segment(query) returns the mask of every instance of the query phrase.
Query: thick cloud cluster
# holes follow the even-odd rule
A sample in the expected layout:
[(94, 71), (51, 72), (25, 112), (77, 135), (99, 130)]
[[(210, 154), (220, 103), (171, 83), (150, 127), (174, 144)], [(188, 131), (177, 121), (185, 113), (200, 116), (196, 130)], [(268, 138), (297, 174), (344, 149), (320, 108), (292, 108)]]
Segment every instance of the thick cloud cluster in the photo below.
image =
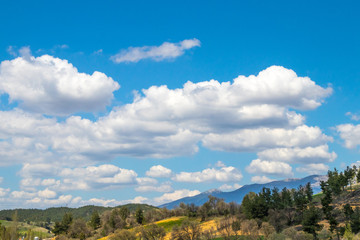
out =
[[(167, 193), (153, 201), (161, 203), (167, 199), (198, 193), (187, 190), (173, 191), (170, 180), (178, 182), (236, 182), (241, 180), (242, 174), (237, 168), (225, 165), (196, 172), (175, 172), (160, 165), (153, 166), (146, 173), (149, 178), (141, 177), (133, 170), (120, 168), (106, 163), (121, 156), (143, 158), (166, 158), (191, 155), (197, 152), (200, 145), (211, 150), (233, 152), (256, 152), (258, 157), (245, 169), (256, 176), (253, 181), (264, 182), (271, 178), (262, 175), (293, 176), (291, 164), (299, 164), (297, 172), (326, 171), (325, 163), (333, 161), (336, 157), (335, 152), (330, 152), (327, 143), (333, 139), (324, 134), (319, 127), (306, 125), (304, 116), (297, 112), (318, 108), (332, 92), (331, 87), (323, 88), (307, 77), (298, 77), (294, 71), (278, 66), (272, 66), (255, 75), (237, 77), (231, 82), (206, 81), (197, 83), (187, 82), (182, 88), (170, 89), (166, 86), (153, 86), (136, 94), (132, 102), (114, 107), (109, 113), (92, 120), (71, 114), (79, 112), (95, 112), (103, 109), (112, 102), (113, 92), (119, 89), (119, 84), (101, 72), (91, 74), (81, 73), (68, 61), (48, 56), (33, 57), (26, 50), (23, 56), (10, 61), (2, 61), (0, 67), (0, 92), (9, 96), (9, 100), (18, 103), (17, 108), (0, 112), (0, 165), (24, 164), (20, 174), (22, 191), (12, 191), (13, 199), (22, 197), (32, 203), (45, 200), (49, 203), (80, 202), (86, 201), (62, 193), (69, 190), (86, 190), (132, 186), (139, 192), (157, 191)], [(357, 126), (338, 126), (338, 130), (349, 147), (357, 146), (356, 137), (351, 137), (349, 130)], [(179, 53), (200, 43), (188, 40), (173, 46), (182, 48)], [(146, 54), (164, 52), (167, 47), (166, 43), (161, 49), (153, 48), (145, 49)], [(154, 178), (168, 178), (170, 182), (160, 183)], [(0, 195), (10, 194), (8, 190), (2, 189)], [(93, 199), (108, 204), (115, 201)], [(58, 116), (67, 116), (60, 121)], [(232, 188), (229, 184), (223, 188)]]
[(90, 112), (104, 110), (106, 106), (110, 104), (113, 97), (113, 92), (119, 89), (119, 84), (103, 73), (95, 71), (92, 75), (81, 73), (71, 64), (67, 61), (47, 55), (37, 57), (30, 56), (24, 57), (19, 57), (13, 60), (0, 62), (0, 93), (7, 93), (11, 102), (18, 101), (21, 107), (29, 111), (51, 115), (64, 116), (78, 112)]

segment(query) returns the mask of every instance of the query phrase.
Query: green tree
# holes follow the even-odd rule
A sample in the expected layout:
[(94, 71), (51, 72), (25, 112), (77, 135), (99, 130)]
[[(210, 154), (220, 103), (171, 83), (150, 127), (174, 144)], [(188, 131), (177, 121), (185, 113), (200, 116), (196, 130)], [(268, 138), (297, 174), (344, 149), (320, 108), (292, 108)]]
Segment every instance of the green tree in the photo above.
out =
[(321, 214), (319, 210), (313, 205), (312, 204), (309, 208), (304, 211), (303, 218), (302, 222), (303, 230), (304, 231), (313, 235), (314, 239), (318, 239), (316, 231), (322, 230), (321, 229), (321, 225), (319, 225), (319, 221), (321, 220)]
[(65, 213), (61, 222), (61, 226), (62, 224), (64, 231), (65, 229), (65, 233), (68, 230), (70, 226), (73, 221), (73, 217), (71, 213)]
[(360, 183), (360, 166), (357, 172), (356, 177), (357, 183)]
[(328, 174), (328, 178), (327, 182), (330, 188), (332, 193), (336, 195), (339, 195), (341, 192), (341, 183), (338, 171), (335, 167), (334, 171), (330, 171), (329, 169), (327, 176)]
[(89, 237), (91, 232), (83, 219), (75, 219), (71, 224), (68, 230), (68, 236), (72, 238), (77, 238), (81, 240), (83, 240), (87, 237)]
[(15, 211), (12, 217), (12, 223), (9, 229), (9, 233), (10, 233), (11, 240), (15, 240), (18, 239), (18, 224), (19, 226), (18, 217), (18, 213), (19, 212)]
[(61, 223), (59, 222), (55, 222), (55, 224), (52, 230), (53, 233), (57, 236), (65, 232), (65, 231)]
[(55, 235), (66, 234), (73, 220), (72, 214), (70, 213), (65, 213), (63, 217), (61, 222), (55, 222), (54, 229), (53, 227), (52, 231)]
[(354, 238), (354, 234), (352, 232), (350, 224), (346, 224), (345, 228), (344, 237), (343, 235), (344, 239), (348, 240), (352, 240)]
[(351, 206), (349, 206), (351, 205), (347, 203), (345, 206), (344, 204), (343, 211), (345, 215), (346, 220), (349, 221), (351, 220), (351, 217), (354, 212)]
[(143, 210), (141, 208), (137, 208), (137, 209), (135, 213), (136, 222), (140, 224), (143, 224), (144, 218)]
[(313, 196), (313, 192), (310, 182), (308, 182), (305, 187), (305, 193), (307, 197), (308, 201), (308, 202), (312, 202), (313, 197), (311, 196)]
[(350, 185), (350, 189), (352, 190), (352, 183), (356, 173), (356, 166), (354, 170), (354, 168), (350, 168), (348, 165), (347, 167), (344, 171), (344, 175), (346, 179), (346, 185)]
[(97, 211), (94, 211), (92, 214), (91, 220), (90, 220), (89, 224), (94, 230), (98, 229), (101, 225), (101, 220), (99, 215)]
[(327, 219), (330, 225), (330, 227), (329, 229), (332, 234), (337, 228), (338, 223), (332, 212), (334, 208), (331, 204), (332, 204), (332, 193), (328, 183), (323, 181), (320, 182), (322, 183), (320, 183), (323, 194), (323, 196), (321, 200), (322, 208), (322, 210), (325, 216), (325, 219)]
[(355, 210), (351, 216), (350, 225), (351, 223), (352, 232), (356, 234), (359, 232), (360, 232), (360, 208), (358, 207), (356, 207)]
[(279, 189), (275, 187), (275, 188), (272, 189), (271, 201), (270, 208), (273, 209), (283, 209), (284, 207), (284, 205), (282, 201), (281, 196), (279, 192)]
[(293, 205), (293, 199), (291, 191), (290, 190), (289, 191), (286, 187), (282, 189), (281, 194), (281, 200), (284, 207), (285, 208), (294, 206)]
[(126, 221), (127, 218), (129, 217), (130, 213), (129, 209), (125, 206), (122, 206), (120, 209), (120, 215), (123, 220)]

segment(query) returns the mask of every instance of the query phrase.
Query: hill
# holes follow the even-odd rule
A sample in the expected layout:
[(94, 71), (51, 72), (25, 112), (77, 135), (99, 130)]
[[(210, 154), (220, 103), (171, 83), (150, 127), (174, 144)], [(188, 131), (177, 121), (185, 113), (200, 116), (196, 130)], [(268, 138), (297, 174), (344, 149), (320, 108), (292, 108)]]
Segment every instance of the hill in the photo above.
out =
[(307, 177), (299, 179), (294, 178), (292, 179), (287, 179), (279, 181), (275, 181), (263, 184), (254, 184), (246, 185), (236, 190), (229, 192), (223, 192), (217, 189), (211, 190), (204, 192), (192, 197), (187, 197), (168, 203), (159, 206), (159, 208), (165, 207), (169, 209), (172, 209), (179, 205), (182, 201), (186, 204), (194, 204), (197, 206), (204, 204), (208, 200), (208, 196), (211, 195), (218, 198), (224, 199), (224, 201), (228, 203), (231, 202), (241, 203), (245, 195), (250, 192), (254, 192), (257, 193), (261, 191), (263, 187), (269, 188), (271, 189), (275, 187), (281, 190), (285, 187), (289, 189), (297, 188), (301, 185), (303, 186), (310, 182), (312, 186), (314, 193), (320, 192), (319, 181), (327, 177), (319, 175), (312, 175)]
[[(0, 212), (0, 220), (11, 220), (16, 210), (17, 212), (18, 220), (21, 221), (44, 222), (50, 222), (61, 221), (61, 220), (65, 213), (71, 213), (74, 218), (82, 218), (87, 221), (89, 220), (93, 212), (97, 211), (100, 214), (108, 210), (111, 210), (115, 207), (105, 207), (89, 205), (90, 206), (85, 206), (77, 208), (59, 207), (53, 208), (49, 208), (44, 210), (40, 209), (24, 209), (2, 210)], [(142, 210), (146, 211), (157, 208), (146, 204), (125, 204), (127, 205), (118, 206), (114, 208), (125, 206), (133, 213), (139, 206)]]

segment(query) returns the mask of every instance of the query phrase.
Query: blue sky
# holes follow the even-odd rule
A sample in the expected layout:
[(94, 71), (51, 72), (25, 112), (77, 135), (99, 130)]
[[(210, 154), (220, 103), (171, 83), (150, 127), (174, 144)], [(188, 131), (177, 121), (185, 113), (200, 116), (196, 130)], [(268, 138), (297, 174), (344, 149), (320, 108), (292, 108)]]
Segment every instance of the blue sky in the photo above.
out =
[(1, 36), (0, 41), (0, 177), (0, 208), (30, 207), (43, 208), (52, 206), (115, 205), (131, 202), (143, 202), (156, 205), (213, 188), (229, 191), (245, 184), (324, 173), (335, 167), (339, 169), (359, 161), (360, 130), (359, 119), (360, 61), (358, 1), (203, 1), (182, 1), (177, 3), (169, 1), (29, 1), (2, 1), (0, 5)]

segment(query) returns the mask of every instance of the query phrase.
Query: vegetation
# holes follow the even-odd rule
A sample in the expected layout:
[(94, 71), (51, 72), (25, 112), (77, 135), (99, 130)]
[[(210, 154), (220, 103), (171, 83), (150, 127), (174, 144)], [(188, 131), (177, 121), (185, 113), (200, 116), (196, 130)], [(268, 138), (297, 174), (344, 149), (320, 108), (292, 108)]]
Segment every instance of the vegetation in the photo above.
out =
[[(44, 210), (38, 209), (25, 209), (3, 210), (0, 211), (0, 220), (6, 220), (11, 221), (13, 216), (16, 211), (17, 213), (18, 221), (25, 222), (29, 221), (38, 223), (43, 222), (43, 223), (61, 221), (63, 215), (67, 213), (71, 213), (74, 218), (82, 218), (88, 222), (92, 216), (93, 212), (97, 212), (100, 214), (115, 208), (110, 207), (105, 207), (89, 205), (90, 206), (86, 206), (78, 208), (59, 207), (53, 208), (49, 208)], [(130, 212), (134, 212), (139, 207), (145, 212), (149, 211), (153, 209), (157, 209), (156, 207), (145, 204), (128, 204), (124, 205)], [(117, 208), (122, 207), (118, 206)]]
[[(51, 218), (47, 215), (46, 227), (61, 240), (69, 239), (136, 240), (181, 240), (222, 239), (226, 240), (251, 239), (358, 239), (360, 235), (360, 184), (360, 170), (355, 167), (347, 167), (342, 173), (337, 170), (328, 171), (328, 180), (321, 182), (322, 193), (314, 195), (310, 183), (295, 189), (264, 188), (258, 193), (249, 192), (244, 198), (241, 205), (234, 202), (230, 203), (212, 196), (201, 206), (181, 203), (178, 207), (172, 210), (160, 209), (146, 205), (126, 205), (113, 208), (105, 208), (90, 206), (66, 212), (54, 223), (49, 219), (57, 219), (57, 216)], [(23, 235), (25, 240), (29, 240), (36, 236), (43, 238), (48, 236), (38, 234), (31, 228), (24, 228), (19, 220), (25, 213), (29, 214), (29, 211), (14, 211), (12, 216), (5, 217), (12, 220), (11, 222), (5, 221), (0, 222), (0, 240), (16, 239)], [(39, 216), (38, 211), (46, 212), (46, 210), (33, 210), (35, 216)], [(64, 210), (69, 208), (58, 208)]]

